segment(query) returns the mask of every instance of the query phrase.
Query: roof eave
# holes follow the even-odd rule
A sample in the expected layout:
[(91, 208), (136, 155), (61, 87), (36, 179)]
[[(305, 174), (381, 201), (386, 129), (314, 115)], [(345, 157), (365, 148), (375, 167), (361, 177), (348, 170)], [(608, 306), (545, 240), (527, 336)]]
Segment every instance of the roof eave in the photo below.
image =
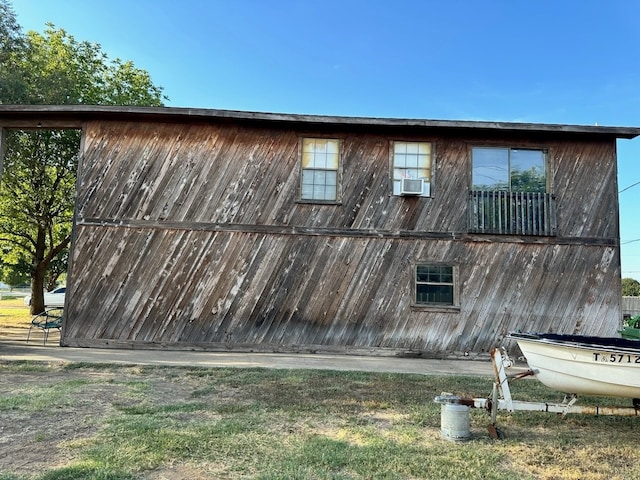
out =
[(0, 105), (0, 126), (18, 128), (48, 126), (52, 121), (59, 125), (66, 125), (70, 128), (77, 128), (89, 120), (112, 120), (116, 119), (170, 121), (218, 121), (222, 120), (255, 123), (287, 123), (303, 125), (326, 125), (364, 127), (459, 130), (519, 132), (591, 135), (630, 139), (640, 135), (640, 127), (632, 127), (525, 123), (513, 122), (441, 120), (334, 116), (256, 112), (229, 110), (171, 107), (108, 106), (100, 105)]

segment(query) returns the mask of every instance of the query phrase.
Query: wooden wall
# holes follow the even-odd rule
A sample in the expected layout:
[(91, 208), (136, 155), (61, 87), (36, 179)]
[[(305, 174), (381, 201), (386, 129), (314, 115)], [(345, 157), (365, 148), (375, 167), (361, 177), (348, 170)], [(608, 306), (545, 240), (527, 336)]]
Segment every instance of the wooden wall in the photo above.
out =
[[(90, 122), (85, 126), (84, 151), (79, 178), (77, 215), (69, 279), (69, 295), (62, 344), (78, 346), (126, 346), (283, 351), (317, 351), (444, 356), (485, 354), (513, 329), (606, 335), (615, 333), (621, 318), (615, 142), (609, 141), (578, 142), (550, 137), (539, 138), (459, 137), (447, 132), (358, 132), (233, 125)], [(472, 235), (467, 233), (467, 199), (470, 182), (470, 146), (488, 144), (549, 149), (552, 190), (558, 202), (558, 236), (549, 238)], [(297, 201), (299, 184), (298, 143), (301, 137), (325, 136), (342, 139), (342, 205), (303, 204)], [(431, 198), (390, 196), (389, 147), (391, 140), (433, 141), (436, 164)], [(412, 306), (412, 262), (448, 262), (459, 266), (461, 308), (433, 310)]]

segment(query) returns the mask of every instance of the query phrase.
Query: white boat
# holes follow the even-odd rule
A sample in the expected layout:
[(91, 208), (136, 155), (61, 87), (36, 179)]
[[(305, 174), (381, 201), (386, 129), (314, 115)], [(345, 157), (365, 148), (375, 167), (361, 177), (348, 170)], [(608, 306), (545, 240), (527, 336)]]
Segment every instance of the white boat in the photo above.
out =
[(607, 396), (640, 399), (640, 341), (617, 338), (551, 334), (511, 333), (510, 337), (516, 340), (531, 369), (538, 380), (552, 389), (571, 394)]

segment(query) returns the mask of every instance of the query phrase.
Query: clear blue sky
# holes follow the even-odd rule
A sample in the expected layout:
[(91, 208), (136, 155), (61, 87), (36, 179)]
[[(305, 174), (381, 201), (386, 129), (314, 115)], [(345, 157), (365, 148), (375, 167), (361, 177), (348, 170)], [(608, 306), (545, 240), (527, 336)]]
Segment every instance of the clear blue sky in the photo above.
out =
[[(163, 86), (170, 106), (331, 115), (578, 124), (591, 125), (640, 126), (640, 0), (146, 0), (12, 0), (22, 29), (42, 32), (47, 21), (65, 29), (77, 39), (99, 43), (110, 58), (121, 58), (149, 71), (155, 84)], [(640, 184), (620, 193), (622, 276), (640, 279)], [(618, 141), (619, 190), (640, 181), (640, 139)]]

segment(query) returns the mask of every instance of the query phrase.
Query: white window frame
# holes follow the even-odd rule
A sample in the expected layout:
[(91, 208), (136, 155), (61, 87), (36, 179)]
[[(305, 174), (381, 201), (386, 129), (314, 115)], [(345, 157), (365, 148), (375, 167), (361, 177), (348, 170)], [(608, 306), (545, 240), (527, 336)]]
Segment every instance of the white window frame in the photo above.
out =
[[(335, 138), (305, 137), (300, 139), (300, 180), (299, 201), (305, 203), (314, 203), (337, 204), (341, 203), (341, 176), (341, 140)], [(335, 187), (335, 196), (328, 196), (326, 190), (331, 187)], [(325, 182), (315, 183), (315, 179), (324, 178)], [(335, 177), (335, 186), (331, 183), (331, 177)], [(328, 178), (330, 183), (325, 183)], [(305, 163), (311, 164), (305, 167)], [(335, 165), (331, 165), (334, 161)]]
[[(399, 196), (403, 195), (401, 191), (401, 183), (403, 178), (419, 179), (423, 179), (423, 193), (417, 196), (424, 197), (432, 197), (432, 190), (434, 166), (434, 146), (433, 142), (416, 141), (407, 141), (393, 140), (390, 146), (390, 152), (392, 195)], [(420, 163), (422, 159), (426, 160), (426, 165), (422, 166)]]

